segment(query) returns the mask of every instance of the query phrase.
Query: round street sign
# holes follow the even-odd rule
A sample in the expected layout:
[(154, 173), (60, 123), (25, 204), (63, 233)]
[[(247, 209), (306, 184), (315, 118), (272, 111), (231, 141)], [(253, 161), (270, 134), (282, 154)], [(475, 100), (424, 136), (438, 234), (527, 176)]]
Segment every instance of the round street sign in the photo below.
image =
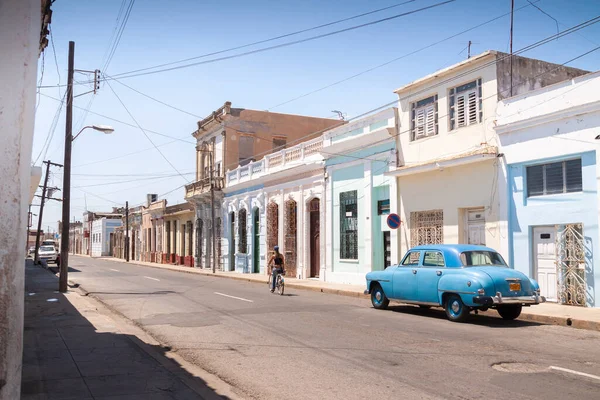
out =
[(400, 226), (401, 222), (400, 218), (398, 214), (392, 213), (393, 214), (389, 214), (387, 218), (387, 223), (388, 227), (392, 229), (396, 229)]

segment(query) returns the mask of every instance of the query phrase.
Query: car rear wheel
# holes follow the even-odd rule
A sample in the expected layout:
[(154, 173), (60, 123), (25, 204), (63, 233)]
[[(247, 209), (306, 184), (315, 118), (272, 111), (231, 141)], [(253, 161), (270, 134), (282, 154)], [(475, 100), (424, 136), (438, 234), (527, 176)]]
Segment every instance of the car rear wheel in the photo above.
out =
[(521, 313), (522, 309), (522, 305), (518, 304), (519, 305), (508, 305), (500, 306), (496, 309), (501, 317), (506, 320), (513, 320), (517, 318), (518, 318)]
[(379, 284), (374, 284), (371, 291), (371, 298), (372, 304), (375, 309), (386, 309), (389, 304), (389, 300), (386, 296), (383, 290)]
[(447, 296), (444, 307), (447, 316), (450, 321), (457, 322), (463, 322), (467, 320), (470, 313), (470, 309), (466, 306), (465, 306), (460, 297), (456, 294), (451, 294)]

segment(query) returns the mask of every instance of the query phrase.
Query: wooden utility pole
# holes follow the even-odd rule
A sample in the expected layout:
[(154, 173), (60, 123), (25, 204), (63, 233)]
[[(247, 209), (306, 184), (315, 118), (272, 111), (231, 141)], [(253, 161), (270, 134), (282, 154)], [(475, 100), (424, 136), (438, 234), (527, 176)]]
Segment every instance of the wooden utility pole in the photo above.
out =
[(471, 56), (471, 48), (472, 42), (473, 41), (469, 40), (468, 45), (468, 56), (469, 60)]
[(128, 263), (129, 261), (129, 212), (128, 201), (126, 201), (125, 215), (126, 217), (126, 229), (125, 250), (125, 258)]
[(511, 12), (510, 33), (510, 96), (514, 95), (513, 94), (513, 31), (514, 9), (514, 0), (511, 0)]
[(66, 100), (66, 119), (63, 180), (63, 197), (62, 220), (63, 222), (61, 236), (61, 258), (59, 280), (59, 292), (64, 293), (68, 290), (68, 269), (69, 247), (69, 232), (70, 210), (70, 194), (71, 172), (71, 153), (73, 137), (72, 132), (73, 91), (74, 57), (75, 43), (71, 40), (69, 43), (68, 68), (68, 74)]
[(39, 263), (39, 255), (38, 255), (40, 244), (40, 233), (42, 225), (43, 211), (45, 202), (47, 185), (49, 176), (50, 165), (52, 164), (51, 161), (43, 161), (46, 165), (46, 175), (44, 181), (43, 189), (42, 193), (40, 209), (38, 220), (38, 226), (36, 234), (36, 241), (34, 257), (34, 263), (37, 264)]

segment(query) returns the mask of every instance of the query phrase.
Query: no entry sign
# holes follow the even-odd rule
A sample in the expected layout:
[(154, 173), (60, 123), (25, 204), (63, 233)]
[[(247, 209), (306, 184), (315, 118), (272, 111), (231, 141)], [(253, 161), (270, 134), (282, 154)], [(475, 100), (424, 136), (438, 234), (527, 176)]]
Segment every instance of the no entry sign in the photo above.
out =
[(387, 223), (388, 227), (392, 229), (396, 229), (400, 226), (401, 222), (400, 218), (398, 214), (392, 213), (393, 214), (389, 214), (387, 218)]

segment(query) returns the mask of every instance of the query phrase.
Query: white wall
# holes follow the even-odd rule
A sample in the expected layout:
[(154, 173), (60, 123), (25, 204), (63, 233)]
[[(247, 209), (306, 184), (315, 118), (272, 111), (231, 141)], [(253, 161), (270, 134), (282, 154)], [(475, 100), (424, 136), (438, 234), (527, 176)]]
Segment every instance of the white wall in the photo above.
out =
[(24, 267), (27, 221), (31, 172), (30, 164), (31, 160), (34, 120), (35, 92), (40, 35), (41, 15), (40, 0), (1, 0), (0, 5), (0, 79), (0, 171), (0, 256), (0, 358), (0, 400), (16, 400), (20, 397), (23, 336), (24, 289)]

